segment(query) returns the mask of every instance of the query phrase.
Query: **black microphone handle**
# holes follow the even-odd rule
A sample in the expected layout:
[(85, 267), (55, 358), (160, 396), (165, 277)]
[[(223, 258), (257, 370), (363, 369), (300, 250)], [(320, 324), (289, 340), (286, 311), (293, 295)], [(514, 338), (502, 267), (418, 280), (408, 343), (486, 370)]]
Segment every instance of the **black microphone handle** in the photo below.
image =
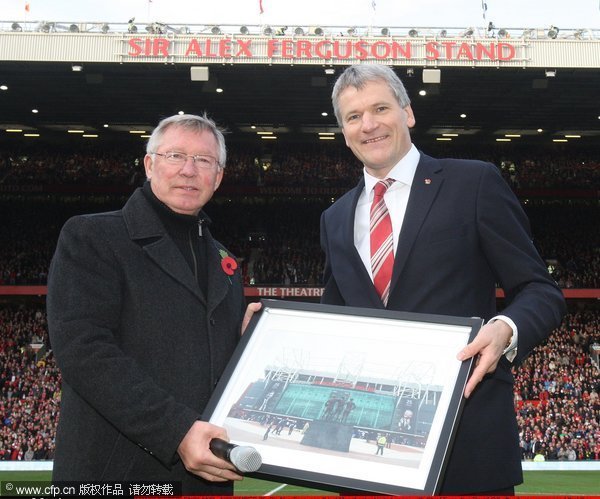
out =
[(248, 446), (239, 446), (217, 438), (213, 438), (209, 444), (209, 448), (214, 455), (231, 463), (242, 473), (257, 471), (262, 464), (262, 458), (260, 454), (255, 448)]
[(212, 438), (209, 444), (209, 447), (212, 453), (216, 456), (220, 458), (230, 462), (230, 454), (232, 449), (237, 446), (224, 440), (217, 438)]

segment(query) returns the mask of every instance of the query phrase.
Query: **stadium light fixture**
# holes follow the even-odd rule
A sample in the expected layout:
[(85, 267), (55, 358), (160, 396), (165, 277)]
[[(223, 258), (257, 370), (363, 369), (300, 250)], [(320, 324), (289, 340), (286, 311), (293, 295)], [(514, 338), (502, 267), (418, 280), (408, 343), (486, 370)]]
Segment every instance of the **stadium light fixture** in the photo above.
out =
[(546, 69), (545, 71), (545, 75), (547, 78), (551, 78), (556, 76), (557, 71), (556, 70), (552, 70)]
[(83, 70), (83, 66), (78, 64), (73, 64), (72, 67), (72, 71), (75, 72), (81, 72)]
[(553, 25), (551, 25), (547, 32), (547, 37), (551, 39), (556, 39), (560, 30), (559, 29), (559, 28)]
[(131, 33), (137, 33), (138, 29), (136, 25), (134, 24), (135, 18), (136, 17), (133, 17), (128, 20), (128, 32)]

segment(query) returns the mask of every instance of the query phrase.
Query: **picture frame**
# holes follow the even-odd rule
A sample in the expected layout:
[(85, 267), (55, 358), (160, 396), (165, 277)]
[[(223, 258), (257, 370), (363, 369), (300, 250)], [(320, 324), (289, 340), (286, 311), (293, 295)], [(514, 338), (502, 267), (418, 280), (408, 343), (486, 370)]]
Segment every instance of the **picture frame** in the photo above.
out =
[(472, 368), (472, 360), (462, 362), (456, 359), (457, 353), (473, 339), (483, 324), (483, 319), (423, 314), (268, 299), (263, 299), (260, 312), (255, 313), (207, 405), (204, 419), (227, 430), (232, 444), (255, 447), (262, 456), (262, 467), (250, 476), (286, 483), (292, 483), (354, 495), (366, 493), (401, 495), (436, 495), (439, 489), (464, 402), (463, 391)]

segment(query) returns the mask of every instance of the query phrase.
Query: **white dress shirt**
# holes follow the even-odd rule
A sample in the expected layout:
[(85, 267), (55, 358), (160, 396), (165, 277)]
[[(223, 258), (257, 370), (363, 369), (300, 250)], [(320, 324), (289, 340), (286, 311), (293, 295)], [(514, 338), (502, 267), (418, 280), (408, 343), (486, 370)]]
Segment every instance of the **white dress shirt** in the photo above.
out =
[[(409, 151), (392, 169), (386, 178), (392, 178), (396, 181), (387, 190), (384, 197), (391, 219), (393, 235), (393, 250), (395, 255), (413, 181), (420, 157), (419, 153), (413, 143)], [(374, 195), (374, 186), (381, 180), (371, 175), (363, 168), (365, 187), (360, 195), (355, 212), (354, 225), (354, 244), (367, 271), (373, 281), (371, 263), (370, 240), (370, 210)], [(518, 333), (516, 325), (510, 318), (502, 315), (497, 315), (489, 321), (490, 323), (500, 319), (509, 325), (513, 332), (511, 340), (504, 353), (510, 362), (516, 357)]]

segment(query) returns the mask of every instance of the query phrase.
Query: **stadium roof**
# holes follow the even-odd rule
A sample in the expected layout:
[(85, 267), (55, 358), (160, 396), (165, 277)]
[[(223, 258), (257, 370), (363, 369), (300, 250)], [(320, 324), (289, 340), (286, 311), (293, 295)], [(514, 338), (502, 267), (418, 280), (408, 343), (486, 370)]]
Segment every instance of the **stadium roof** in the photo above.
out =
[[(149, 131), (161, 118), (178, 112), (197, 113), (205, 111), (233, 134), (230, 140), (261, 141), (258, 131), (274, 132), (280, 142), (317, 142), (319, 132), (337, 132), (335, 142), (343, 143), (330, 103), (331, 87), (343, 66), (327, 67), (316, 65), (209, 65), (209, 81), (191, 81), (189, 64), (125, 63), (81, 63), (81, 71), (73, 71), (72, 64), (61, 62), (0, 62), (0, 84), (9, 87), (0, 93), (0, 143), (7, 149), (26, 140), (59, 142), (84, 139), (66, 132), (70, 129), (100, 135), (97, 141), (126, 142), (133, 140), (129, 130)], [(600, 134), (600, 68), (585, 69), (495, 68), (441, 67), (441, 83), (423, 83), (421, 67), (396, 67), (412, 99), (417, 122), (413, 135), (419, 144), (433, 142), (444, 134), (459, 134), (452, 139), (459, 144), (497, 145), (496, 140), (507, 135), (522, 135), (511, 140), (541, 147), (552, 147), (553, 139), (565, 140), (565, 135), (578, 135), (577, 144), (597, 148)], [(22, 135), (27, 132), (39, 133), (41, 137), (27, 138)], [(419, 90), (426, 90), (428, 95), (420, 96)], [(24, 132), (5, 132), (8, 128)]]

